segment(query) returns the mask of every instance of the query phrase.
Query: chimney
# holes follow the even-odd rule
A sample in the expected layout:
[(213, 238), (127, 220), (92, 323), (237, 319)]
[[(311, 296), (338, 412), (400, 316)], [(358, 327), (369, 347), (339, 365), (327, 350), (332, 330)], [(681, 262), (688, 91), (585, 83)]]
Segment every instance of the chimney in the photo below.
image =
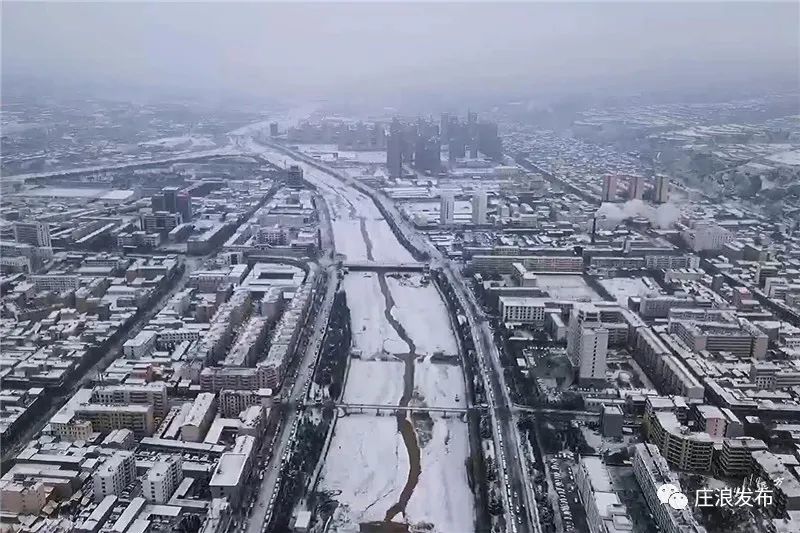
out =
[(596, 236), (596, 227), (597, 219), (595, 216), (593, 219), (591, 237), (591, 244), (595, 244)]

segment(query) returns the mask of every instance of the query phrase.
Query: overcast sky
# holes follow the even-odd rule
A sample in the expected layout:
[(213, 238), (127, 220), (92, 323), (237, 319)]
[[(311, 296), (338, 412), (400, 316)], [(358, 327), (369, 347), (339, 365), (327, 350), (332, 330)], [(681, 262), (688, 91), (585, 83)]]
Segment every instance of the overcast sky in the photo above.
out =
[(649, 88), (674, 85), (698, 88), (709, 82), (744, 83), (767, 80), (798, 81), (800, 14), (797, 3), (578, 3), (556, 2), (540, 4), (453, 3), (229, 3), (99, 3), (91, 4), (2, 2), (2, 73), (7, 76), (29, 72), (55, 80), (82, 80), (200, 90), (242, 92), (272, 96), (322, 97), (386, 91), (437, 92), (496, 89), (517, 94), (564, 87), (602, 87)]

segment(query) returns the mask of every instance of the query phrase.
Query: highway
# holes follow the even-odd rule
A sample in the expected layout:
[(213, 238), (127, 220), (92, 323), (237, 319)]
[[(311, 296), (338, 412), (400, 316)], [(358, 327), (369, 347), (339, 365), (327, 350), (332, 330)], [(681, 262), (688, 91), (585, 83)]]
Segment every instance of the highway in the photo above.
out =
[[(470, 323), (487, 394), (487, 401), (493, 421), (494, 439), (498, 457), (497, 465), (501, 474), (500, 479), (503, 486), (502, 495), (506, 514), (507, 530), (513, 533), (533, 531), (541, 533), (537, 507), (531, 484), (528, 477), (515, 416), (512, 412), (513, 406), (506, 387), (500, 357), (487, 321), (471, 290), (466, 286), (461, 274), (453, 271), (451, 261), (445, 257), (423, 236), (416, 231), (399, 213), (393, 203), (378, 196), (382, 204), (409, 241), (420, 250), (430, 254), (432, 268), (442, 268), (454, 289)], [(274, 157), (277, 151), (290, 152), (298, 162), (307, 160), (307, 156), (290, 151), (284, 147), (276, 148), (263, 146), (262, 152), (268, 152)], [(351, 179), (333, 170), (328, 170), (328, 174), (348, 185), (354, 185)], [(309, 174), (320, 174), (319, 163), (315, 161), (315, 168), (307, 164), (302, 165)], [(250, 148), (260, 147), (258, 143), (250, 142)], [(284, 159), (290, 157), (279, 155)]]

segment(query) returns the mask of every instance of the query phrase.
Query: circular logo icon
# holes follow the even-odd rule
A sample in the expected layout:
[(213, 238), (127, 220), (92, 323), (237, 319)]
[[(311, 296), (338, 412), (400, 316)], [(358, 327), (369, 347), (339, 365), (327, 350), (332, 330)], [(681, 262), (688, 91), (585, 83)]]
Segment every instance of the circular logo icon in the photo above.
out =
[(680, 492), (675, 492), (668, 498), (668, 503), (672, 509), (678, 510), (682, 510), (687, 508), (688, 504), (688, 497), (684, 494)]
[(658, 488), (657, 492), (657, 496), (659, 500), (662, 504), (666, 504), (672, 494), (680, 492), (680, 489), (676, 486), (672, 484), (664, 484)]

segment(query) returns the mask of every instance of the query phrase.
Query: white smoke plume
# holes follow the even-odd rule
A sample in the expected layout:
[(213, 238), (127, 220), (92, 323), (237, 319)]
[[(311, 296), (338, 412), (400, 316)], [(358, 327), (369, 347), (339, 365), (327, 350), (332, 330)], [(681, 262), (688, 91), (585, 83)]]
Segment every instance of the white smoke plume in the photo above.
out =
[(655, 207), (645, 203), (641, 200), (636, 199), (627, 201), (623, 204), (604, 202), (595, 214), (598, 219), (604, 218), (609, 221), (617, 223), (630, 218), (639, 217), (647, 218), (655, 228), (663, 229), (667, 229), (673, 226), (679, 219), (681, 213), (679, 207), (673, 203), (668, 203)]

